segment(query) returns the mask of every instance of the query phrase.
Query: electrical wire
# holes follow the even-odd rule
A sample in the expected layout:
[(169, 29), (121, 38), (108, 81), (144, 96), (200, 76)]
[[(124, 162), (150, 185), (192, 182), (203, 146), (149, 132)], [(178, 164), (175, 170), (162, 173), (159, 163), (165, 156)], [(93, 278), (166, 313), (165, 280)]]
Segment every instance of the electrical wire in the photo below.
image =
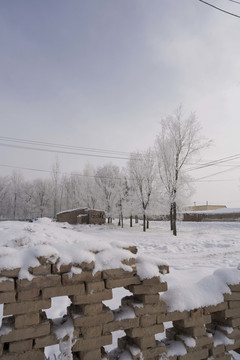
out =
[[(73, 172), (69, 173), (58, 171), (56, 172), (61, 175), (74, 176), (84, 177), (91, 178), (96, 178), (116, 180), (124, 180), (121, 178), (114, 177), (109, 177), (93, 175), (87, 175), (79, 173)], [(48, 173), (52, 173), (52, 171), (48, 170), (39, 169), (33, 168), (23, 167), (10, 165), (0, 164), (0, 167), (4, 167), (16, 169), (23, 170), (35, 171), (40, 172)], [(128, 178), (124, 177), (124, 179), (131, 181), (133, 181), (133, 179)]]
[(122, 155), (129, 155), (129, 153), (128, 152), (112, 150), (102, 149), (87, 147), (82, 147), (71, 145), (61, 144), (57, 143), (45, 142), (33, 140), (30, 140), (15, 138), (0, 136), (0, 140), (3, 141), (10, 142), (25, 143), (23, 144), (37, 145), (50, 147), (54, 147), (75, 150), (87, 151), (113, 154)]
[(235, 0), (227, 0), (234, 3), (240, 4), (240, 2)]
[(235, 14), (227, 11), (214, 5), (207, 2), (203, 0), (197, 0), (211, 7), (227, 14), (235, 17), (240, 18), (240, 15)]
[[(123, 160), (129, 160), (129, 157), (118, 156), (114, 156), (106, 155), (81, 153), (79, 152), (65, 151), (57, 149), (50, 149), (38, 148), (27, 146), (20, 145), (6, 144), (0, 143), (0, 146), (5, 147), (15, 148), (29, 150), (40, 151), (47, 152), (64, 154), (73, 155), (84, 156), (102, 158), (118, 159)], [(135, 159), (138, 160), (137, 156)]]

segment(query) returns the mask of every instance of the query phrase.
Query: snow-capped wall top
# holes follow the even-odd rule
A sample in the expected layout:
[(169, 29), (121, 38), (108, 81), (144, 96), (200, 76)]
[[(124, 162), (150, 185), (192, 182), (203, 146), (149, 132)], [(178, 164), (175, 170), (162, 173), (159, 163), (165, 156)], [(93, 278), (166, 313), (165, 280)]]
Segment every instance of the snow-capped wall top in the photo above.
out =
[(72, 226), (66, 223), (61, 223), (53, 222), (49, 219), (43, 218), (30, 223), (14, 221), (0, 222), (0, 269), (10, 269), (21, 268), (19, 278), (27, 278), (31, 277), (28, 271), (28, 267), (36, 267), (40, 265), (39, 258), (43, 257), (47, 258), (50, 262), (59, 266), (63, 264), (78, 264), (95, 262), (94, 272), (101, 270), (115, 268), (121, 268), (127, 271), (132, 271), (131, 266), (123, 264), (122, 261), (137, 256), (127, 249), (131, 244), (121, 241), (106, 240), (97, 238), (86, 231), (82, 232), (80, 226)]

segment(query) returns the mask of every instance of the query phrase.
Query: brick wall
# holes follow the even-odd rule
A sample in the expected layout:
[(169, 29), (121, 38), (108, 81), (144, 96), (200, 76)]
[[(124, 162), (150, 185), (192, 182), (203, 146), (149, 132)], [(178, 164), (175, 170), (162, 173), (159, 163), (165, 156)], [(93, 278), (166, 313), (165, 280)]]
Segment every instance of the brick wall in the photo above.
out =
[[(161, 273), (170, 271), (167, 266), (159, 266), (159, 275), (150, 279), (140, 280), (136, 272), (134, 256), (122, 262), (131, 266), (132, 271), (128, 272), (121, 269), (114, 269), (106, 270), (93, 274), (94, 263), (83, 263), (77, 265), (83, 271), (78, 274), (71, 274), (72, 264), (58, 266), (41, 257), (41, 265), (28, 270), (33, 276), (32, 281), (18, 278), (19, 269), (0, 271), (0, 304), (3, 304), (3, 321), (0, 330), (0, 360), (44, 360), (44, 347), (60, 343), (61, 348), (71, 347), (73, 359), (89, 360), (108, 359), (118, 359), (121, 351), (126, 351), (132, 360), (143, 359), (195, 360), (208, 358), (222, 360), (231, 358), (229, 351), (240, 349), (240, 285), (230, 286), (232, 293), (224, 295), (224, 302), (213, 306), (180, 312), (168, 312), (166, 304), (161, 300), (161, 293), (167, 291), (167, 283), (161, 280)], [(47, 318), (43, 309), (51, 308), (51, 298), (57, 296), (68, 296), (72, 302), (68, 309), (67, 315), (57, 325)], [(112, 299), (112, 290), (118, 287), (126, 287), (133, 295), (123, 298), (121, 307), (114, 311), (105, 306), (103, 301)], [(118, 341), (118, 350), (114, 353), (106, 354), (103, 347), (112, 343), (112, 332), (123, 329), (126, 335)], [(73, 334), (71, 338), (67, 335), (58, 331), (68, 320), (72, 325)], [(174, 355), (170, 350), (180, 342), (185, 353)], [(167, 329), (164, 336), (164, 324), (172, 320), (172, 327)], [(214, 343), (214, 336), (221, 334), (222, 342)], [(134, 246), (127, 249), (134, 254), (138, 251)], [(163, 340), (157, 340), (161, 333)]]

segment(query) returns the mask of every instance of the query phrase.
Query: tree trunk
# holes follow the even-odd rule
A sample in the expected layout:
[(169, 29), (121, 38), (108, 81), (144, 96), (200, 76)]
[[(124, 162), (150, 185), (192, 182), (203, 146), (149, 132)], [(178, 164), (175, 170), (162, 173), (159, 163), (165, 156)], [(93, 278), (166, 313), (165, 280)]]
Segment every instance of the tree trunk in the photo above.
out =
[(131, 214), (130, 219), (130, 227), (133, 227), (133, 221), (132, 223), (133, 218)]
[(173, 235), (176, 236), (177, 236), (176, 220), (177, 216), (176, 207), (176, 202), (174, 202), (173, 205)]
[(123, 215), (121, 213), (121, 226), (123, 229)]
[(137, 225), (138, 221), (138, 216), (135, 216), (135, 222)]
[(171, 203), (170, 212), (170, 230), (173, 231), (173, 203)]
[(149, 220), (147, 220), (147, 229), (149, 229)]
[(146, 232), (146, 216), (144, 213), (143, 218), (143, 231)]
[(17, 195), (15, 192), (14, 197), (14, 203), (13, 216), (14, 221), (16, 218), (16, 205)]
[(118, 226), (122, 225), (121, 224), (120, 218), (119, 216)]

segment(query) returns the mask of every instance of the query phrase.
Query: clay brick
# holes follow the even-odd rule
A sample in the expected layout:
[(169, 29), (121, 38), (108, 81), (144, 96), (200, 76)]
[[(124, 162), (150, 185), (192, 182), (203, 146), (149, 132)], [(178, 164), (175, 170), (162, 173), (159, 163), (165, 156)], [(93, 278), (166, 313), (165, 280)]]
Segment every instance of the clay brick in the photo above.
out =
[(23, 328), (34, 325), (38, 325), (40, 320), (39, 313), (40, 312), (36, 312), (34, 313), (29, 313), (21, 315), (16, 315), (15, 318), (15, 328), (18, 329)]
[(240, 348), (240, 339), (238, 339), (238, 340), (233, 343), (235, 344), (230, 345), (226, 345), (226, 351), (229, 351), (234, 350)]
[(112, 335), (110, 334), (108, 335), (103, 336), (96, 338), (94, 338), (94, 342), (92, 338), (88, 339), (85, 339), (81, 338), (77, 340), (73, 346), (72, 350), (73, 352), (80, 351), (85, 351), (90, 350), (97, 349), (102, 346), (109, 345), (112, 343)]
[(63, 264), (59, 266), (57, 265), (59, 264), (52, 264), (52, 272), (53, 274), (57, 274), (68, 273), (70, 270), (71, 272), (72, 264), (73, 263), (68, 263), (70, 264)]
[(73, 320), (74, 326), (79, 327), (87, 327), (96, 326), (102, 324), (102, 325), (110, 322), (114, 320), (114, 316), (113, 312), (104, 308), (104, 309), (103, 313), (93, 316), (78, 316), (73, 314)]
[(142, 355), (144, 359), (145, 360), (147, 360), (154, 359), (161, 354), (165, 353), (166, 352), (166, 348), (165, 345), (161, 344), (158, 344), (160, 345), (154, 348), (147, 349), (142, 351)]
[(122, 264), (130, 266), (136, 265), (136, 258), (128, 258), (130, 259), (126, 259), (121, 261), (122, 263)]
[(11, 342), (9, 345), (9, 352), (19, 353), (32, 350), (33, 342), (33, 340), (31, 339), (27, 340), (26, 340), (15, 342)]
[(203, 350), (195, 351), (194, 351), (185, 355), (179, 356), (178, 359), (181, 360), (199, 360), (203, 359), (208, 358), (208, 349), (201, 349)]
[(137, 276), (133, 276), (133, 277), (117, 279), (109, 279), (105, 280), (106, 288), (110, 289), (118, 287), (123, 287), (134, 284), (140, 284), (140, 280)]
[(145, 315), (140, 317), (140, 326), (143, 327), (148, 327), (156, 324), (157, 320), (157, 315), (153, 314), (155, 315)]
[(143, 294), (145, 295), (135, 295), (135, 296), (137, 299), (145, 304), (158, 304), (160, 300), (159, 295), (160, 294), (153, 295), (149, 295)]
[(234, 308), (236, 309), (230, 309), (224, 310), (225, 314), (225, 315), (228, 319), (229, 317), (232, 318), (232, 317), (235, 318), (233, 317), (237, 318), (240, 317), (240, 312), (239, 308)]
[(237, 285), (228, 285), (231, 291), (234, 292), (240, 292), (240, 284), (235, 284)]
[(50, 323), (46, 323), (40, 324), (36, 326), (29, 327), (24, 329), (24, 331), (21, 329), (15, 329), (13, 330), (9, 333), (0, 337), (0, 342), (4, 343), (7, 342), (12, 342), (19, 341), (27, 339), (31, 339), (47, 335), (50, 333)]
[(59, 343), (59, 341), (54, 333), (50, 333), (52, 334), (45, 336), (36, 338), (35, 341), (34, 349), (43, 348), (49, 346), (54, 345)]
[(202, 308), (198, 308), (196, 309), (190, 310), (190, 317), (193, 318), (198, 318), (203, 316), (203, 310)]
[(233, 327), (234, 328), (240, 326), (240, 318), (235, 318), (237, 319), (232, 318), (231, 320), (231, 318), (229, 319), (223, 320), (223, 324), (227, 326)]
[(240, 292), (233, 292), (230, 294), (224, 294), (224, 300), (227, 301), (233, 301), (240, 300)]
[(138, 337), (148, 337), (155, 334), (159, 333), (164, 332), (164, 326), (161, 324), (143, 328), (138, 328), (126, 329), (125, 331), (127, 335), (127, 336), (135, 338)]
[(96, 303), (94, 304), (90, 304), (78, 305), (80, 309), (83, 313), (85, 315), (93, 315), (101, 313), (103, 310), (103, 304), (101, 303)]
[(99, 325), (99, 326), (83, 328), (82, 330), (82, 334), (84, 339), (87, 338), (91, 338), (100, 337), (102, 334), (102, 325)]
[(160, 276), (155, 276), (149, 279), (143, 279), (142, 281), (142, 285), (145, 286), (151, 286), (158, 285), (161, 281)]
[(35, 298), (38, 298), (40, 294), (40, 289), (34, 288), (35, 289), (23, 290), (18, 292), (17, 295), (18, 301), (26, 301), (31, 300)]
[(87, 294), (91, 294), (104, 291), (105, 289), (105, 283), (102, 279), (102, 281), (95, 282), (91, 282), (86, 284), (86, 288)]
[(15, 285), (13, 279), (9, 279), (5, 278), (3, 281), (0, 277), (0, 292), (10, 292), (15, 290)]
[(10, 269), (12, 270), (6, 269), (0, 269), (0, 277), (14, 278), (18, 278), (19, 273), (20, 269), (21, 268), (17, 268), (15, 269)]
[(17, 289), (20, 290), (25, 290), (35, 288), (43, 288), (57, 286), (61, 285), (61, 276), (59, 275), (50, 275), (46, 276), (38, 277), (34, 278), (30, 281), (26, 279), (17, 280)]
[(102, 358), (101, 355), (101, 350), (99, 349), (94, 350), (85, 352), (80, 352), (80, 359), (83, 360), (98, 360)]
[(221, 354), (224, 354), (225, 352), (225, 346), (222, 344), (211, 348), (210, 350), (210, 354), (214, 356)]
[(161, 323), (171, 321), (183, 320), (188, 318), (189, 316), (189, 312), (187, 311), (179, 312), (181, 311), (176, 311), (172, 312), (160, 314), (157, 317), (157, 323)]
[(0, 292), (0, 304), (13, 303), (16, 301), (16, 292), (10, 291), (12, 292)]
[(103, 273), (103, 279), (118, 279), (132, 277), (136, 274), (136, 271), (131, 271), (131, 272), (123, 270), (124, 269), (112, 269), (108, 270), (104, 270)]
[(84, 284), (79, 284), (75, 285), (70, 285), (53, 287), (45, 288), (42, 291), (42, 298), (45, 299), (53, 297), (61, 296), (76, 295), (81, 295), (85, 294), (85, 288)]
[(240, 306), (240, 301), (229, 301), (228, 304), (229, 309), (234, 309), (238, 308), (239, 310)]
[(158, 266), (160, 273), (164, 274), (169, 273), (169, 266), (167, 265), (160, 265)]
[(134, 328), (139, 326), (139, 318), (133, 318), (131, 319), (125, 319), (118, 321), (111, 322), (103, 326), (103, 334), (110, 333), (108, 332), (113, 332), (119, 330), (123, 330), (131, 328)]
[(177, 329), (179, 329), (184, 333), (194, 337), (199, 337), (205, 335), (206, 335), (206, 330), (204, 326), (197, 326), (199, 327), (194, 327), (190, 328), (192, 327), (187, 328), (177, 327)]
[(236, 339), (240, 338), (240, 329), (237, 328), (233, 329), (231, 333), (227, 333), (229, 332), (224, 328), (226, 327), (217, 326), (216, 329), (217, 330), (221, 332), (226, 335), (229, 339)]
[(138, 250), (136, 246), (130, 246), (126, 248), (124, 248), (122, 249), (127, 250), (134, 254), (137, 254)]
[(214, 314), (212, 315), (214, 315), (214, 319), (218, 319), (233, 318), (240, 318), (240, 312), (238, 308), (234, 309), (227, 309), (220, 312), (218, 312)]
[(152, 336), (141, 338), (135, 338), (134, 341), (140, 349), (152, 348), (156, 347), (156, 342), (155, 337), (153, 334)]
[(195, 327), (197, 326), (211, 323), (211, 317), (210, 315), (206, 315), (196, 318), (190, 318), (182, 320), (174, 321), (173, 324), (174, 326), (187, 328), (190, 327)]
[(44, 360), (45, 358), (44, 353), (42, 349), (40, 349), (38, 350), (29, 351), (19, 354), (15, 354), (13, 353), (11, 354), (7, 352), (2, 354), (1, 360)]
[(227, 353), (224, 353), (224, 354), (216, 356), (215, 357), (216, 360), (232, 360), (232, 355)]
[(161, 301), (160, 301), (156, 304), (147, 305), (143, 305), (140, 301), (139, 303), (134, 300), (133, 297), (126, 297), (122, 299), (122, 305), (124, 306), (128, 306), (132, 307), (134, 311), (136, 316), (147, 315), (162, 313), (166, 312), (167, 310), (167, 306), (165, 302)]
[(79, 274), (75, 274), (67, 273), (62, 274), (62, 284), (64, 285), (68, 285), (77, 284), (81, 282), (84, 282), (97, 281), (101, 280), (102, 274), (100, 271), (96, 272), (93, 276), (92, 272), (88, 271), (83, 271)]
[(227, 308), (227, 303), (225, 302), (223, 302), (217, 305), (209, 306), (203, 308), (204, 314), (208, 314), (224, 310)]
[[(185, 345), (188, 350), (192, 349), (192, 351), (195, 351), (196, 348), (199, 348), (204, 347), (208, 345), (212, 345), (213, 343), (213, 337), (210, 337), (206, 335), (204, 336), (202, 336), (195, 338), (194, 339), (196, 343), (196, 347), (195, 348), (190, 348)], [(176, 333), (175, 340), (182, 341), (181, 334), (177, 334)]]
[(49, 264), (47, 265), (42, 265), (35, 267), (31, 267), (28, 269), (31, 274), (35, 276), (46, 275), (52, 274), (51, 273), (51, 265)]
[(83, 262), (80, 264), (73, 264), (73, 266), (79, 267), (84, 271), (92, 271), (94, 269), (95, 265), (94, 261), (88, 263), (87, 262)]
[(48, 299), (44, 300), (40, 300), (21, 302), (19, 303), (5, 304), (4, 307), (3, 315), (5, 316), (13, 314), (24, 314), (30, 312), (36, 312), (41, 309), (46, 309), (51, 307), (51, 299)]
[(75, 295), (71, 297), (72, 303), (75, 304), (89, 304), (98, 303), (102, 301), (111, 300), (112, 298), (112, 291), (110, 288), (109, 290), (105, 290), (105, 291), (93, 294), (85, 295)]
[(167, 290), (167, 283), (165, 282), (163, 282), (156, 285), (132, 285), (128, 286), (129, 291), (131, 291), (134, 295), (143, 294), (157, 294), (160, 292), (168, 291)]

